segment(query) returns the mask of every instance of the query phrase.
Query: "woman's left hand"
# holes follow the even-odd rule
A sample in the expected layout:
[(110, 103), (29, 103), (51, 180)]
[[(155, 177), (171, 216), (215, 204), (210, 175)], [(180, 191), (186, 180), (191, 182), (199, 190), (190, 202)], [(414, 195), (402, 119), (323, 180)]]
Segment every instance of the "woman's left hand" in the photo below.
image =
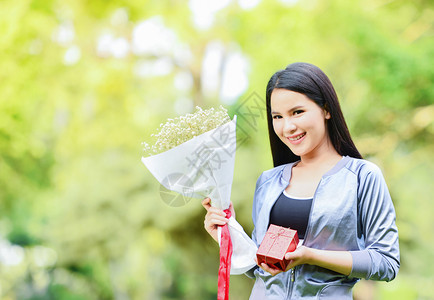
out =
[[(285, 260), (288, 260), (289, 262), (285, 271), (287, 271), (292, 268), (299, 265), (309, 263), (309, 250), (311, 249), (304, 246), (299, 246), (295, 251), (286, 253), (285, 256)], [(273, 276), (274, 276), (284, 271), (270, 266), (264, 263), (261, 263), (261, 265), (257, 265), (260, 267), (265, 271), (269, 273)]]
[(289, 261), (288, 265), (287, 266), (286, 271), (295, 267), (302, 264), (308, 264), (310, 261), (310, 250), (312, 249), (304, 246), (299, 246), (295, 251), (291, 252), (287, 252), (285, 255), (285, 260)]

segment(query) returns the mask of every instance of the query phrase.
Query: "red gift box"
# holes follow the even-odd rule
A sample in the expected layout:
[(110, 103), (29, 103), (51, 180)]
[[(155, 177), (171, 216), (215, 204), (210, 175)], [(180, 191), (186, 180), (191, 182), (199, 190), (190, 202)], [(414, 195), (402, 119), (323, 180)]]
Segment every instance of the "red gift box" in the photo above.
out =
[(286, 270), (286, 266), (288, 265), (289, 261), (285, 260), (284, 257), (287, 252), (291, 252), (295, 250), (297, 246), (299, 241), (297, 231), (289, 228), (278, 226), (271, 224), (269, 227), (267, 232), (256, 254), (259, 265), (264, 262), (270, 266), (277, 268), (283, 271)]

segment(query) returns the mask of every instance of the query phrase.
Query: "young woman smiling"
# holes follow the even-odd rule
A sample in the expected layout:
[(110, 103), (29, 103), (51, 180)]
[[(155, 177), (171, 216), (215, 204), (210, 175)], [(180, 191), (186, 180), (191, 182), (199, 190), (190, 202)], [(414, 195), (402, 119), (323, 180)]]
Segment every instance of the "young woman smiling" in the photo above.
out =
[[(251, 238), (259, 246), (270, 224), (297, 229), (301, 242), (295, 251), (286, 254), (285, 259), (289, 261), (287, 269), (283, 272), (263, 263), (247, 272), (247, 276), (256, 279), (250, 299), (352, 299), (352, 288), (361, 278), (388, 281), (394, 279), (400, 266), (399, 257), (398, 232), (395, 223), (395, 211), (385, 181), (379, 168), (372, 163), (362, 159), (352, 140), (344, 119), (335, 90), (327, 76), (318, 67), (305, 63), (294, 63), (273, 75), (267, 86), (266, 99), (269, 136), (274, 165), (273, 169), (263, 172), (257, 181), (253, 203), (253, 216), (254, 230)], [(213, 238), (217, 240), (216, 228), (226, 223), (225, 213), (210, 206), (210, 198), (205, 198), (203, 204), (207, 212), (205, 219), (205, 228)]]

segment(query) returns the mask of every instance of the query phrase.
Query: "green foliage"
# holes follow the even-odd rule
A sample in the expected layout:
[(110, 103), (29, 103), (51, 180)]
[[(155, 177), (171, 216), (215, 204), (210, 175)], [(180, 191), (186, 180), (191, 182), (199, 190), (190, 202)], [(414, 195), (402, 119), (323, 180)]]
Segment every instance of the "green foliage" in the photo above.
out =
[[(236, 0), (216, 12), (214, 21), (208, 29), (196, 28), (188, 1), (22, 1), (2, 0), (0, 14), (0, 94), (0, 299), (215, 299), (217, 286), (218, 248), (203, 229), (204, 210), (196, 199), (181, 207), (169, 207), (159, 197), (159, 185), (141, 163), (141, 144), (164, 120), (192, 110), (196, 104), (204, 108), (220, 106), (222, 65), (216, 83), (217, 91), (207, 91), (201, 74), (208, 47), (217, 41), (226, 59), (233, 53), (242, 53), (249, 64), (248, 87), (234, 104), (226, 105), (231, 113), (239, 115), (239, 134), (247, 138), (237, 151), (232, 197), (239, 221), (249, 233), (252, 229), (251, 205), (255, 181), (262, 171), (271, 167), (265, 117), (258, 112), (255, 127), (248, 123), (241, 106), (254, 95), (263, 97), (270, 74), (292, 62), (305, 61), (317, 64), (330, 76), (340, 97), (342, 106), (355, 141), (364, 156), (380, 165), (385, 175), (396, 207), (402, 254), (402, 268), (395, 282), (374, 284), (376, 299), (433, 299), (432, 272), (429, 262), (434, 260), (434, 223), (432, 216), (434, 129), (434, 76), (433, 7), (431, 1), (286, 1), (262, 1), (255, 7), (243, 10)], [(131, 46), (134, 31), (140, 22), (152, 19), (174, 33), (175, 44), (151, 53), (134, 53), (131, 49), (118, 57), (98, 49), (98, 40), (107, 32), (115, 39), (122, 38)], [(231, 298), (247, 299), (252, 285), (251, 279), (241, 276), (231, 278)], [(191, 83), (174, 84), (181, 73), (191, 79)], [(151, 45), (171, 38), (160, 32), (159, 39), (148, 41)]]

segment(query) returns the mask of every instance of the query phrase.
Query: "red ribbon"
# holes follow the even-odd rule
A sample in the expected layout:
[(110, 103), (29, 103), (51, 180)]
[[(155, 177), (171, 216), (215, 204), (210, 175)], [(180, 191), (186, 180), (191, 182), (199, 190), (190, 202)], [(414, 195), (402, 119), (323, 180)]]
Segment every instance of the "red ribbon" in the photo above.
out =
[[(217, 300), (229, 300), (229, 286), (231, 263), (231, 258), (233, 250), (229, 229), (227, 224), (221, 226), (221, 232), (220, 255), (220, 263), (218, 275), (218, 287)], [(223, 211), (226, 213), (226, 218), (231, 218), (231, 212), (227, 209)]]

